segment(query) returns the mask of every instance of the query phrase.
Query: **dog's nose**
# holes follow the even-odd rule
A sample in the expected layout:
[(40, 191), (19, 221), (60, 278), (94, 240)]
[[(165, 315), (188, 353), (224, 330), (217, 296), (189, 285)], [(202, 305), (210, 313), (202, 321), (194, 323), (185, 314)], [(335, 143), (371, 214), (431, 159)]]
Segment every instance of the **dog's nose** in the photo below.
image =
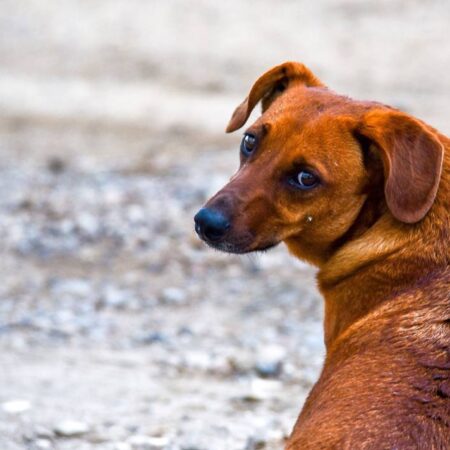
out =
[(223, 238), (230, 227), (230, 222), (222, 213), (216, 210), (208, 208), (203, 208), (194, 216), (195, 225), (195, 229), (198, 235), (203, 239), (210, 242), (218, 242)]

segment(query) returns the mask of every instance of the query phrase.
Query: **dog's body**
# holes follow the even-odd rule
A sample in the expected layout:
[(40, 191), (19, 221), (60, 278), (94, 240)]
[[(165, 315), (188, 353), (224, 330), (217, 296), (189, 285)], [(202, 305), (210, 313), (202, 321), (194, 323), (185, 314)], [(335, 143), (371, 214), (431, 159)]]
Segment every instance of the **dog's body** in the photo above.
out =
[[(412, 284), (409, 289), (386, 298), (370, 312), (350, 324), (340, 337), (329, 342), (327, 349), (327, 357), (321, 377), (311, 392), (300, 416), (288, 445), (288, 450), (301, 449), (450, 449), (450, 371), (449, 348), (450, 323), (443, 318), (449, 317), (449, 300), (450, 270), (435, 272)], [(367, 291), (363, 297), (368, 298)]]
[(241, 167), (230, 183), (211, 199), (196, 217), (196, 229), (203, 239), (216, 248), (237, 253), (266, 249), (284, 241), (293, 255), (319, 266), (319, 287), (325, 299), (325, 337), (327, 356), (321, 376), (309, 396), (287, 444), (287, 450), (312, 449), (450, 449), (450, 222), (450, 140), (427, 125), (403, 113), (373, 102), (357, 102), (330, 92), (303, 64), (286, 63), (273, 69), (256, 81), (247, 99), (237, 109), (227, 129), (231, 132), (242, 126), (259, 99), (263, 104), (263, 115), (247, 131), (242, 144)]

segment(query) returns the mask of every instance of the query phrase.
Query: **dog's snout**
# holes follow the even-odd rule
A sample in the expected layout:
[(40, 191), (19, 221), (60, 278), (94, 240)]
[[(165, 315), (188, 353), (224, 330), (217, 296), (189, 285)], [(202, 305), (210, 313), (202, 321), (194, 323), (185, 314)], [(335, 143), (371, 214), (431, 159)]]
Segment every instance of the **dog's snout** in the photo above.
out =
[(198, 235), (204, 240), (210, 242), (219, 242), (224, 238), (230, 226), (230, 222), (224, 214), (217, 210), (209, 208), (203, 208), (194, 216), (195, 225), (195, 229)]

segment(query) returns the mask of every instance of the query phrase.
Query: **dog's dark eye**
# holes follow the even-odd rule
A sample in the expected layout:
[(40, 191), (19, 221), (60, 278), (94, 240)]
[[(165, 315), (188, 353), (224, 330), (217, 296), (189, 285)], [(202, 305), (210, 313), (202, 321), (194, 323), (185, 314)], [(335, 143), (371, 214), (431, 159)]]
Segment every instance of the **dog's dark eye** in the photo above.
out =
[(241, 152), (246, 156), (248, 156), (255, 150), (257, 142), (256, 137), (250, 134), (245, 134), (242, 140), (241, 145)]
[(309, 171), (305, 170), (301, 170), (292, 180), (292, 184), (301, 189), (306, 190), (313, 188), (319, 184), (319, 178), (314, 174)]

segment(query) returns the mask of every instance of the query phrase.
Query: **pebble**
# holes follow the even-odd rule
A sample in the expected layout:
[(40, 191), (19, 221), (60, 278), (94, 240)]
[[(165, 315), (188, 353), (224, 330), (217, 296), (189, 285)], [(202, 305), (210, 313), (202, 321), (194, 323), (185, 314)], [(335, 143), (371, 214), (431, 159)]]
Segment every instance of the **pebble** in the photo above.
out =
[(167, 437), (159, 437), (143, 435), (136, 435), (129, 438), (128, 442), (133, 450), (157, 450), (162, 449), (168, 445), (169, 441)]
[(86, 434), (89, 430), (89, 426), (85, 423), (80, 421), (72, 420), (66, 420), (61, 422), (54, 427), (54, 431), (58, 436), (67, 437), (71, 437), (80, 436)]
[(2, 403), (1, 407), (4, 412), (8, 414), (19, 414), (23, 413), (27, 411), (31, 408), (31, 403), (26, 400), (19, 399), (15, 400), (12, 400)]
[(136, 337), (136, 341), (141, 343), (145, 345), (148, 345), (158, 343), (167, 343), (169, 342), (169, 338), (163, 333), (155, 331), (156, 332), (143, 333), (139, 335)]
[(131, 445), (127, 442), (118, 442), (114, 444), (113, 449), (116, 450), (132, 450), (132, 449)]
[(274, 362), (272, 361), (268, 362), (264, 361), (262, 362), (257, 362), (257, 363), (255, 368), (259, 376), (266, 378), (274, 378), (280, 376), (280, 375), (282, 371), (282, 363), (280, 362)]
[(127, 216), (129, 220), (133, 223), (136, 223), (141, 222), (145, 220), (145, 212), (143, 208), (141, 206), (137, 205), (130, 205), (127, 210)]
[(162, 296), (164, 301), (168, 303), (175, 304), (179, 305), (184, 303), (186, 299), (186, 295), (184, 291), (178, 288), (174, 287), (166, 287), (162, 292)]
[(52, 448), (52, 444), (50, 440), (44, 439), (40, 438), (42, 439), (36, 439), (38, 440), (34, 441), (34, 446), (35, 448), (40, 450), (44, 450)]
[(121, 308), (127, 305), (129, 302), (131, 295), (128, 291), (111, 286), (107, 286), (104, 290), (103, 294), (103, 298), (104, 304), (110, 307), (117, 308)]
[(52, 284), (52, 290), (58, 295), (67, 295), (71, 297), (82, 298), (89, 297), (92, 291), (92, 287), (89, 281), (84, 279), (70, 278), (72, 279), (63, 279), (55, 280)]
[(261, 401), (270, 399), (276, 397), (280, 392), (282, 388), (282, 383), (276, 380), (269, 380), (260, 378), (256, 378), (251, 381), (250, 388), (250, 392), (243, 398), (248, 401)]
[(86, 213), (81, 213), (78, 218), (78, 224), (82, 232), (86, 233), (88, 235), (95, 235), (98, 231), (99, 227), (99, 223), (97, 218), (92, 214)]
[(212, 368), (212, 362), (211, 355), (204, 351), (188, 351), (184, 356), (184, 365), (186, 368), (199, 370), (206, 371)]
[(258, 352), (255, 368), (257, 372), (261, 377), (268, 378), (277, 377), (281, 374), (283, 367), (283, 360), (286, 355), (285, 349), (279, 346), (274, 345), (270, 345), (265, 347)]

